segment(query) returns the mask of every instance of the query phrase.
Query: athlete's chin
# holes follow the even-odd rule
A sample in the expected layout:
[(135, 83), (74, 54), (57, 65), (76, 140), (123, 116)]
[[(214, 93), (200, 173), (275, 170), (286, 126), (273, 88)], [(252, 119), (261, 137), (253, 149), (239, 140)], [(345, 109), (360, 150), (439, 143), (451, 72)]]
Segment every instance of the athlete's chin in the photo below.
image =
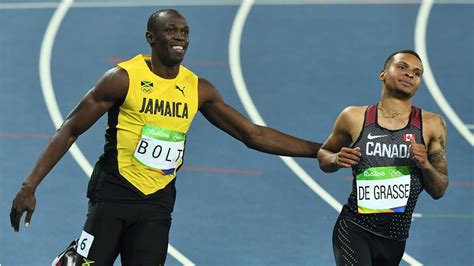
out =
[(416, 92), (417, 91), (402, 89), (396, 89), (394, 95), (397, 98), (402, 100), (406, 100), (410, 99), (415, 96)]
[(175, 63), (178, 64), (180, 64), (183, 60), (185, 56), (186, 52), (185, 48), (183, 51), (173, 51), (175, 50), (170, 51), (170, 60)]
[(170, 67), (176, 66), (181, 64), (184, 58), (184, 55), (180, 57), (175, 57), (169, 58), (165, 63), (164, 61), (165, 65), (166, 65)]
[(176, 58), (175, 60), (176, 64), (181, 64), (184, 59), (184, 54), (181, 56)]

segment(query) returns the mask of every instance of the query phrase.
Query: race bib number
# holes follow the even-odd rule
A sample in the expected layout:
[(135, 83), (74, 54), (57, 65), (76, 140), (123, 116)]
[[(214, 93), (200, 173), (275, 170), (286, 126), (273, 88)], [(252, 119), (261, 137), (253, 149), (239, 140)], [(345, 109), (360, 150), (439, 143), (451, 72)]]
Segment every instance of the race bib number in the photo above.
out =
[(83, 230), (77, 244), (76, 251), (78, 254), (86, 258), (88, 257), (89, 251), (92, 245), (94, 238), (94, 236), (90, 234)]
[(397, 213), (405, 211), (410, 193), (410, 168), (407, 166), (391, 166), (387, 167), (380, 167), (368, 168), (356, 176), (358, 212), (363, 214), (378, 213)]
[(155, 170), (164, 174), (172, 174), (181, 160), (184, 152), (185, 134), (181, 132), (178, 132), (149, 125), (144, 125), (141, 138), (138, 143), (134, 153), (134, 159), (144, 166), (150, 169)]

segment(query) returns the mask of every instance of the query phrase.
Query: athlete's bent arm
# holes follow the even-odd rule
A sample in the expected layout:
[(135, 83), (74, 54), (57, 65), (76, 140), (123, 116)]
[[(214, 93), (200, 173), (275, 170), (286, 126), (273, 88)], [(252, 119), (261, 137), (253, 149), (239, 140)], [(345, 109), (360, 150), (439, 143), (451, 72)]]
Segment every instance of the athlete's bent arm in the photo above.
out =
[(128, 87), (128, 75), (123, 69), (114, 68), (107, 72), (89, 92), (85, 96), (81, 101), (67, 117), (59, 129), (55, 132), (30, 173), (23, 182), (20, 190), (13, 201), (10, 216), (11, 224), (15, 231), (19, 231), (19, 225), (22, 215), (26, 211), (25, 225), (28, 226), (35, 207), (36, 201), (34, 194), (38, 186), (44, 178), (62, 157), (81, 134), (91, 127), (98, 119), (116, 103), (125, 97)]
[(243, 143), (250, 148), (267, 153), (286, 156), (299, 157), (310, 157), (315, 158), (319, 149), (322, 144), (300, 139), (283, 133), (271, 128), (254, 124), (233, 108), (225, 103), (222, 97), (211, 83), (204, 79), (199, 79), (199, 110), (207, 120), (217, 127)]
[(424, 129), (428, 131), (429, 137), (428, 146), (426, 149), (425, 145), (415, 143), (413, 138), (411, 143), (410, 155), (422, 172), (423, 176), (424, 189), (431, 195), (433, 199), (440, 199), (444, 194), (448, 185), (448, 173), (445, 149), (446, 151), (446, 142), (447, 136), (446, 127), (443, 119), (438, 115), (431, 113), (429, 113), (425, 119), (426, 123)]
[(348, 107), (342, 111), (336, 120), (331, 133), (328, 138), (324, 143), (318, 153), (318, 158), (320, 169), (325, 172), (334, 172), (341, 168), (348, 168), (358, 163), (360, 159), (360, 150), (358, 147), (354, 148), (348, 148), (353, 142), (353, 131), (359, 127), (357, 117), (361, 116), (361, 107)]

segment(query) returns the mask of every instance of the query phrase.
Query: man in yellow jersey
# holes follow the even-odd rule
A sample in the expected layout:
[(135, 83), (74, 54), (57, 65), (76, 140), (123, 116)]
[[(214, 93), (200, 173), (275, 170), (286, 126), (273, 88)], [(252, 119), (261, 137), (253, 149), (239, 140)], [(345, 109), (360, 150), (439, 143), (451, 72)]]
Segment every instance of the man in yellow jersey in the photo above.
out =
[(443, 196), (448, 185), (447, 162), (445, 155), (446, 143), (446, 127), (442, 117), (436, 114), (422, 110), (412, 105), (412, 99), (419, 87), (423, 71), (423, 65), (417, 53), (411, 50), (403, 50), (391, 54), (386, 60), (379, 77), (382, 82), (382, 95), (379, 103), (368, 106), (351, 106), (342, 111), (336, 121), (332, 132), (318, 153), (320, 168), (326, 172), (333, 172), (339, 169), (352, 167), (354, 179), (348, 202), (344, 205), (333, 231), (333, 249), (337, 265), (399, 265), (403, 255), (413, 212), (419, 195), (424, 188), (436, 200)]
[[(222, 97), (210, 82), (197, 76), (181, 64), (189, 44), (189, 28), (184, 17), (175, 10), (162, 10), (150, 15), (147, 26), (146, 39), (151, 48), (151, 57), (139, 55), (109, 70), (85, 96), (52, 137), (31, 173), (27, 176), (13, 202), (10, 216), (13, 229), (18, 232), (22, 215), (26, 211), (25, 226), (29, 225), (36, 201), (34, 194), (39, 184), (79, 136), (91, 126), (106, 112), (108, 117), (104, 153), (96, 164), (88, 187), (89, 211), (83, 231), (76, 244), (75, 255), (71, 255), (71, 248), (67, 251), (65, 256), (76, 256), (62, 260), (79, 261), (96, 265), (112, 265), (119, 253), (123, 265), (163, 265), (166, 257), (171, 217), (175, 199), (175, 177), (183, 162), (186, 134), (197, 111), (201, 112), (208, 121), (252, 149), (272, 154), (315, 158), (321, 144), (296, 138), (270, 128), (256, 125), (223, 101)], [(65, 264), (60, 260), (57, 265)]]

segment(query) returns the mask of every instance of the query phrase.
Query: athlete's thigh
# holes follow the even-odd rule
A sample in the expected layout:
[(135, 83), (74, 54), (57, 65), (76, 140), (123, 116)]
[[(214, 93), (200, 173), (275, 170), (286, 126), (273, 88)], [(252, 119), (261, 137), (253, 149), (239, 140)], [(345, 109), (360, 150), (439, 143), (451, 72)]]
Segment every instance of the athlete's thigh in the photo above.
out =
[(145, 218), (127, 227), (121, 241), (121, 255), (122, 265), (164, 265), (166, 258), (169, 236), (169, 232), (171, 224), (171, 219), (170, 215), (156, 215), (158, 216)]
[(374, 265), (395, 266), (399, 265), (404, 253), (406, 242), (404, 241), (399, 241), (378, 237), (374, 239), (372, 252), (373, 256)]
[(117, 257), (119, 252), (119, 242), (122, 233), (124, 208), (119, 205), (101, 202), (99, 203), (95, 203), (90, 206), (83, 232), (79, 241), (77, 249), (78, 253), (95, 262), (95, 265), (112, 265)]
[(342, 219), (338, 219), (334, 227), (332, 243), (333, 241), (333, 250), (336, 262), (336, 265), (361, 265), (368, 266), (372, 265), (369, 239), (363, 229), (359, 228), (350, 222)]

